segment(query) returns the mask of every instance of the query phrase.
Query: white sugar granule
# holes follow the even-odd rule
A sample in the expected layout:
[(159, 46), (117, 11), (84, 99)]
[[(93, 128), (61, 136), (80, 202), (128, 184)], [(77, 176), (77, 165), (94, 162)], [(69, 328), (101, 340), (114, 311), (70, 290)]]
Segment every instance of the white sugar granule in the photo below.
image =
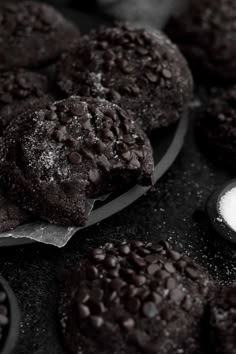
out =
[(234, 187), (223, 195), (221, 198), (219, 208), (220, 213), (225, 222), (229, 225), (232, 230), (236, 231), (236, 187)]

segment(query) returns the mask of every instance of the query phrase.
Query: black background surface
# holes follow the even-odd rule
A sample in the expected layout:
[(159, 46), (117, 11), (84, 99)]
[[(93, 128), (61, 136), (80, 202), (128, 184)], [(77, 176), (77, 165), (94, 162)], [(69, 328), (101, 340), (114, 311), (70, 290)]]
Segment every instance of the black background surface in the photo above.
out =
[[(62, 249), (36, 244), (25, 246), (0, 249), (0, 272), (9, 282), (17, 296), (22, 313), (22, 320), (19, 341), (16, 350), (16, 354), (62, 354), (63, 352), (60, 342), (60, 333), (58, 328), (57, 311), (57, 303), (58, 289), (57, 274), (64, 268), (69, 268), (76, 264), (89, 248), (101, 245), (108, 241), (128, 239), (136, 239), (157, 241), (163, 238), (204, 266), (205, 266), (219, 284), (228, 285), (236, 282), (236, 248), (219, 237), (213, 230), (204, 211), (207, 198), (214, 189), (232, 177), (225, 171), (215, 166), (205, 158), (196, 145), (192, 123), (182, 152), (170, 170), (147, 195), (128, 208), (100, 224), (80, 232), (72, 238), (66, 247)], [(80, 15), (80, 27), (86, 32), (90, 27), (104, 21), (94, 16)], [(194, 108), (189, 116), (192, 122), (196, 115)]]

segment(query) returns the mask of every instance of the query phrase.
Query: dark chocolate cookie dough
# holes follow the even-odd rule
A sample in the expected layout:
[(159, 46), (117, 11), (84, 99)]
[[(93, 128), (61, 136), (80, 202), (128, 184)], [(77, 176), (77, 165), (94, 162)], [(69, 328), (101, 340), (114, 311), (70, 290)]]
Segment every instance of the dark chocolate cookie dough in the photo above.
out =
[(40, 108), (46, 105), (49, 101), (53, 101), (55, 100), (50, 87), (47, 77), (41, 74), (36, 73), (20, 69), (7, 72), (0, 72), (0, 135), (2, 135), (3, 131), (12, 120), (16, 119), (18, 115), (25, 112), (26, 110)]
[(29, 1), (23, 1), (14, 3), (0, 5), (0, 70), (6, 70), (17, 67), (38, 67), (55, 59), (65, 50), (71, 47), (77, 41), (79, 36), (78, 29), (61, 15), (57, 10), (46, 4)]
[(80, 44), (71, 54), (65, 54), (59, 62), (57, 79), (59, 87), (65, 95), (77, 94), (83, 96), (105, 98), (119, 105), (124, 109), (132, 111), (135, 119), (146, 132), (160, 127), (167, 126), (176, 121), (185, 110), (192, 93), (192, 77), (185, 60), (175, 45), (171, 43), (167, 37), (159, 31), (130, 25), (121, 24), (110, 28), (104, 27), (92, 32), (81, 40)]
[(0, 233), (3, 232), (8, 231), (15, 228), (21, 224), (26, 222), (30, 220), (30, 218), (29, 214), (24, 211), (20, 208), (14, 204), (6, 197), (1, 189), (0, 190)]
[(216, 96), (210, 99), (205, 108), (201, 112), (197, 121), (197, 139), (200, 145), (204, 150), (204, 152), (210, 156), (213, 160), (229, 167), (234, 170), (236, 170), (235, 164), (236, 160), (236, 86), (217, 94)]
[(236, 288), (227, 288), (218, 292), (215, 297), (212, 301), (210, 305), (210, 345), (213, 354), (232, 354), (236, 353)]
[(139, 129), (125, 111), (113, 104), (101, 99), (83, 99), (75, 96), (65, 100), (56, 102), (48, 108), (35, 112), (29, 112), (16, 121), (5, 131), (4, 144), (0, 148), (1, 158), (0, 169), (2, 182), (15, 202), (32, 212), (38, 217), (54, 223), (72, 226), (84, 224), (87, 218), (87, 199), (108, 193), (115, 190), (119, 187), (131, 183), (137, 183), (147, 185), (152, 184), (153, 162), (152, 151), (150, 143), (143, 132)]
[(201, 353), (201, 322), (205, 304), (205, 300), (211, 287), (211, 282), (203, 270), (186, 257), (173, 250), (172, 251), (166, 243), (154, 244), (136, 241), (114, 244), (110, 243), (101, 248), (95, 249), (86, 258), (82, 259), (77, 269), (63, 274), (59, 312), (61, 327), (63, 334), (65, 347), (68, 352), (74, 354), (80, 353), (89, 354), (97, 353), (104, 354), (116, 353), (145, 354)]
[(176, 17), (171, 19), (167, 26), (166, 31), (172, 40), (179, 45), (181, 49), (189, 61), (193, 68), (196, 76), (200, 73), (206, 78), (213, 80), (218, 80), (228, 82), (234, 82), (236, 79), (236, 0), (200, 0), (191, 0), (189, 6), (185, 12)]

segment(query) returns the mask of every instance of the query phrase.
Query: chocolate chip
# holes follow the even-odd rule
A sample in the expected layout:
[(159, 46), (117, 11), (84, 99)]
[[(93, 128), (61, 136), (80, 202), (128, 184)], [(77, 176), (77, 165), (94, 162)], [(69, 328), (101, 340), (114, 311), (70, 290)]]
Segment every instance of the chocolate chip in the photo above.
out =
[(177, 283), (175, 279), (176, 278), (171, 277), (167, 279), (167, 281), (166, 285), (169, 290), (173, 290), (177, 285)]
[(78, 311), (80, 319), (84, 319), (88, 317), (89, 315), (90, 317), (90, 310), (87, 306), (80, 304), (78, 307)]
[(158, 294), (156, 292), (152, 292), (151, 297), (153, 301), (154, 301), (156, 305), (159, 305), (162, 301), (162, 297)]
[(100, 175), (98, 171), (94, 169), (92, 170), (90, 170), (88, 176), (89, 176), (89, 180), (93, 183), (97, 183), (99, 181), (100, 177)]
[(154, 83), (156, 83), (158, 80), (158, 76), (150, 72), (146, 74), (146, 76), (149, 81), (149, 82)]
[(172, 77), (171, 71), (167, 69), (163, 69), (162, 72), (163, 76), (167, 79), (171, 79)]
[(146, 302), (143, 306), (142, 311), (145, 317), (146, 316), (148, 318), (152, 318), (156, 316), (158, 313), (157, 307), (156, 307), (155, 303), (151, 302)]
[(103, 112), (104, 115), (109, 117), (110, 118), (114, 120), (115, 118), (115, 112), (113, 110), (109, 109), (105, 109)]
[(144, 259), (134, 253), (131, 253), (130, 257), (130, 261), (136, 265), (137, 267), (142, 268), (146, 266), (146, 263)]
[(86, 289), (80, 289), (78, 296), (78, 299), (79, 303), (85, 303), (89, 300), (90, 296), (90, 294), (88, 290)]
[(126, 296), (132, 298), (130, 297), (135, 297), (138, 293), (138, 291), (139, 289), (133, 286), (129, 286), (129, 287), (126, 292)]
[(176, 261), (177, 261), (181, 258), (181, 254), (175, 251), (171, 250), (169, 250), (169, 253), (172, 259)]
[(99, 166), (105, 170), (106, 172), (110, 172), (109, 171), (111, 167), (109, 161), (105, 155), (103, 153), (98, 159), (97, 164), (98, 162), (98, 166)]
[(133, 248), (137, 248), (138, 249), (143, 246), (144, 246), (144, 243), (141, 241), (132, 241), (131, 245)]
[(147, 262), (152, 264), (153, 263), (157, 263), (158, 260), (157, 255), (153, 254), (149, 255), (148, 254), (145, 258), (145, 259)]
[(98, 274), (98, 269), (94, 266), (87, 266), (86, 270), (86, 274), (89, 280), (90, 279), (92, 280), (97, 278)]
[(123, 245), (119, 247), (119, 251), (122, 255), (126, 255), (130, 254), (131, 251), (129, 246), (127, 245)]
[(122, 156), (125, 160), (130, 161), (132, 158), (132, 153), (129, 151), (127, 151), (123, 153)]
[(168, 262), (167, 261), (164, 265), (165, 270), (170, 273), (173, 274), (171, 273), (175, 273), (176, 270), (175, 269), (172, 263)]
[(92, 313), (92, 314), (97, 316), (100, 315), (105, 312), (105, 308), (103, 303), (101, 302), (94, 302), (94, 301), (90, 303), (90, 309)]
[(138, 169), (138, 167), (139, 169), (141, 165), (139, 161), (136, 157), (133, 156), (131, 160), (130, 161), (129, 166), (130, 164), (130, 167)]
[(137, 47), (136, 49), (137, 53), (143, 56), (147, 55), (148, 54), (148, 50), (143, 47)]
[(138, 294), (139, 298), (143, 301), (147, 299), (150, 295), (151, 294), (149, 290), (147, 289), (139, 289)]
[(95, 302), (99, 302), (103, 299), (104, 291), (102, 289), (98, 288), (93, 288), (90, 293), (90, 297), (91, 301)]
[(110, 256), (110, 255), (106, 257), (105, 262), (106, 266), (111, 268), (115, 268), (117, 264), (118, 261), (116, 257), (114, 256)]
[(188, 311), (192, 308), (192, 301), (190, 296), (188, 294), (185, 298), (185, 299), (182, 305), (183, 308)]
[(118, 293), (115, 291), (113, 291), (108, 297), (108, 301), (110, 302), (114, 302), (118, 297)]
[(126, 282), (125, 282), (121, 279), (119, 278), (117, 278), (111, 281), (111, 285), (112, 289), (113, 289), (118, 292), (119, 292), (119, 291), (122, 287), (126, 286)]
[(129, 318), (124, 319), (121, 323), (124, 328), (128, 330), (130, 330), (134, 328), (135, 324), (135, 323), (134, 319), (133, 319), (129, 317)]
[(119, 275), (119, 269), (118, 268), (115, 268), (108, 270), (108, 275), (113, 278), (117, 278)]
[(177, 303), (179, 303), (183, 300), (184, 296), (184, 294), (182, 290), (178, 288), (176, 288), (170, 291), (170, 296), (171, 300)]
[(149, 275), (153, 275), (158, 271), (160, 270), (160, 266), (156, 264), (152, 264), (148, 266), (147, 271)]
[(114, 90), (110, 90), (109, 94), (108, 95), (108, 100), (110, 99), (115, 101), (119, 101), (121, 99), (121, 95), (116, 91)]
[(106, 255), (103, 249), (98, 248), (94, 250), (93, 251), (92, 256), (95, 261), (100, 262), (104, 260), (106, 256)]
[(103, 318), (98, 316), (91, 316), (90, 319), (92, 326), (96, 328), (99, 328), (103, 326), (104, 322)]
[(186, 267), (185, 271), (188, 276), (192, 279), (194, 280), (198, 278), (198, 274), (197, 270), (193, 268), (188, 266), (189, 267)]
[(126, 307), (129, 312), (134, 313), (134, 314), (138, 312), (141, 306), (141, 303), (139, 299), (134, 297), (134, 298), (131, 297), (126, 300)]
[(69, 161), (73, 164), (76, 165), (80, 164), (82, 160), (81, 155), (77, 152), (71, 152), (68, 157)]
[(46, 119), (50, 121), (53, 121), (57, 119), (58, 117), (55, 111), (49, 111), (46, 115)]
[(170, 275), (170, 273), (164, 270), (162, 270), (158, 272), (157, 276), (161, 278), (163, 280), (169, 277)]
[(132, 282), (137, 286), (141, 286), (145, 284), (146, 282), (146, 277), (142, 275), (132, 275), (131, 278), (132, 278)]

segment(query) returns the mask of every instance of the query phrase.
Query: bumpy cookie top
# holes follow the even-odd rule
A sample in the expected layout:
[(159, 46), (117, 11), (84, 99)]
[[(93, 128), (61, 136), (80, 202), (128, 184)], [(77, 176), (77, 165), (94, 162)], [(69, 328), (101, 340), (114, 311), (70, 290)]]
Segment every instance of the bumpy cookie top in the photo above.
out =
[(177, 17), (171, 19), (167, 27), (167, 32), (174, 41), (178, 43), (186, 56), (194, 66), (195, 70), (203, 69), (206, 73), (211, 74), (212, 79), (218, 79), (230, 81), (235, 81), (236, 38), (236, 2), (233, 0), (206, 0), (198, 1), (192, 0), (189, 5), (186, 11)]
[(137, 241), (114, 244), (110, 243), (100, 248), (93, 250), (87, 258), (83, 259), (76, 270), (72, 272), (65, 273), (64, 278), (60, 310), (61, 324), (65, 339), (65, 343), (72, 353), (93, 353), (94, 348), (100, 348), (101, 353), (109, 353), (115, 349), (117, 353), (181, 353), (187, 348), (186, 353), (192, 353), (197, 344), (194, 341), (200, 330), (199, 324), (204, 305), (204, 299), (207, 295), (210, 285), (209, 278), (202, 270), (188, 259), (170, 248), (167, 243), (154, 244)]
[(48, 61), (56, 58), (62, 51), (67, 49), (78, 38), (79, 34), (77, 28), (63, 17), (57, 10), (50, 6), (42, 3), (26, 1), (16, 3), (4, 4), (0, 5), (0, 34), (1, 46), (0, 51), (1, 57), (0, 68), (3, 69), (17, 67), (29, 67), (38, 66)]
[[(202, 29), (203, 31), (216, 32), (214, 33), (220, 32), (232, 34), (232, 33), (236, 33), (235, 20), (236, 22), (236, 4), (234, 0), (220, 0), (217, 2), (213, 0), (203, 0), (200, 2), (192, 1), (191, 6), (191, 17), (188, 11), (189, 18), (189, 22), (191, 22)], [(215, 38), (211, 38), (215, 41), (219, 40), (220, 42), (223, 38), (215, 36)]]
[(217, 97), (212, 98), (207, 107), (202, 117), (201, 122), (202, 126), (208, 131), (209, 136), (215, 137), (217, 141), (226, 145), (235, 145), (236, 133), (236, 87), (233, 87), (227, 90), (222, 94)]
[(53, 100), (54, 101), (47, 77), (41, 74), (36, 73), (20, 69), (16, 70), (7, 72), (1, 72), (0, 75), (0, 135), (11, 120), (16, 118), (19, 114), (36, 105), (40, 105), (39, 101), (40, 102)]
[[(81, 222), (80, 215), (75, 212), (87, 197), (92, 197), (109, 192), (117, 188), (117, 184), (124, 182), (129, 182), (145, 184), (150, 184), (152, 179), (153, 167), (152, 149), (144, 133), (137, 128), (131, 118), (119, 107), (104, 100), (96, 99), (83, 99), (74, 96), (62, 101), (56, 102), (47, 109), (36, 112), (30, 112), (18, 121), (11, 125), (6, 132), (5, 142), (1, 150), (2, 156), (2, 179), (8, 186), (16, 201), (20, 202), (19, 196), (22, 192), (25, 207), (33, 211), (39, 216), (47, 219), (47, 211), (49, 221), (62, 223), (64, 214), (65, 221), (71, 225)], [(49, 217), (53, 210), (48, 212), (50, 204), (58, 209), (58, 213), (63, 214), (54, 219)], [(48, 208), (44, 214), (43, 208)], [(45, 202), (45, 207), (40, 205)]]
[[(55, 10), (51, 7), (42, 3), (33, 2), (29, 1), (23, 1), (16, 4), (11, 3), (9, 4), (5, 4), (0, 7), (0, 21), (1, 37), (8, 41), (16, 41), (16, 38), (24, 37), (28, 37), (34, 32), (43, 33), (43, 34), (52, 32), (60, 23), (64, 23), (64, 18)], [(57, 16), (54, 14), (57, 13)]]
[(134, 117), (145, 130), (153, 129), (163, 125), (167, 125), (176, 120), (185, 108), (186, 104), (192, 93), (192, 78), (186, 63), (176, 46), (162, 33), (155, 30), (124, 24), (120, 24), (110, 28), (104, 27), (92, 32), (81, 40), (80, 44), (74, 52), (63, 56), (58, 66), (58, 85), (66, 95), (77, 94), (84, 96), (102, 97), (110, 100), (124, 108), (134, 112)]
[(5, 104), (10, 104), (16, 100), (23, 100), (26, 98), (34, 96), (39, 97), (45, 94), (48, 89), (48, 82), (46, 77), (40, 74), (28, 71), (21, 70), (17, 70), (9, 72), (0, 72), (0, 107)]

